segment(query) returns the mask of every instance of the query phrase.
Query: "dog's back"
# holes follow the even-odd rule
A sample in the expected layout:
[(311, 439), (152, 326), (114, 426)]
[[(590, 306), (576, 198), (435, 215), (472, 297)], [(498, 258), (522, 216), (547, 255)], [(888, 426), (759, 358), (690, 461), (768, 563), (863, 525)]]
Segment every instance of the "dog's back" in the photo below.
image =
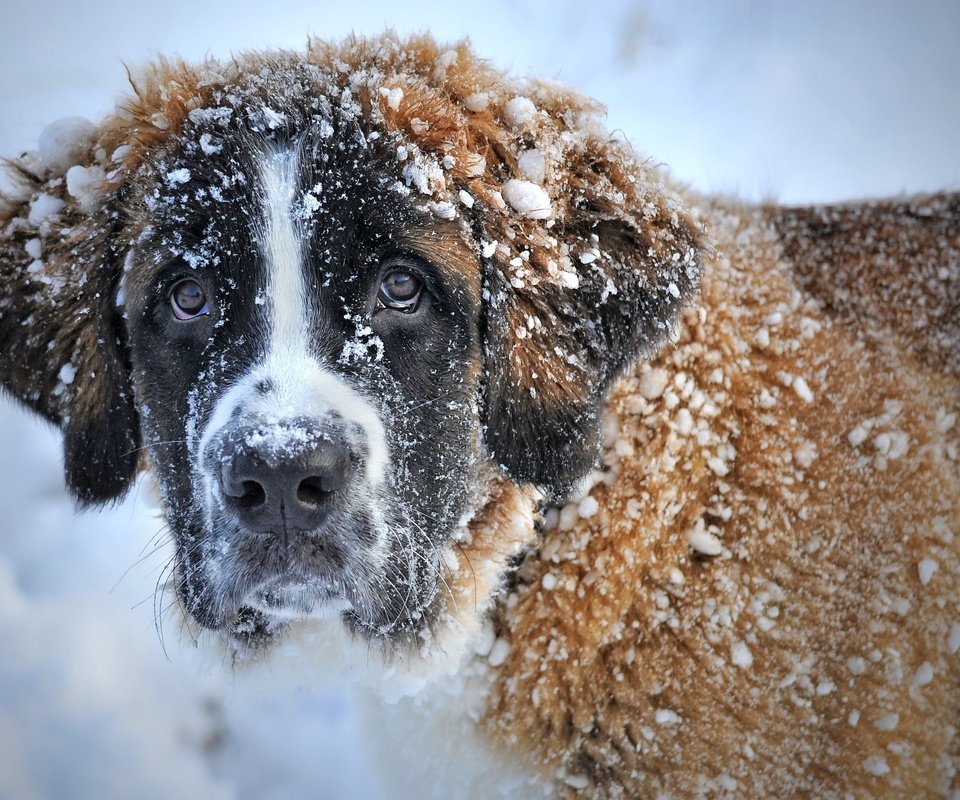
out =
[(587, 495), (551, 516), (542, 547), (522, 568), (516, 601), (505, 604), (499, 621), (512, 646), (491, 701), (488, 723), (511, 749), (531, 745), (540, 763), (596, 796), (700, 796), (949, 796), (960, 787), (960, 450), (958, 350), (960, 339), (960, 197), (953, 195), (901, 203), (806, 210), (753, 209), (717, 204), (702, 213), (718, 250), (705, 279), (700, 308), (688, 312), (679, 343), (619, 382), (609, 402), (603, 465)]

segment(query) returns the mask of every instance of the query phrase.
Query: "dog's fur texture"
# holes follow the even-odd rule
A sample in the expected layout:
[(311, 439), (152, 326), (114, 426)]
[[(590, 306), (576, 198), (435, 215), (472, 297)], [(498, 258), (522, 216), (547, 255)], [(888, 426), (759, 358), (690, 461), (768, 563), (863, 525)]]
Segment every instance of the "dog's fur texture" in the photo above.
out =
[[(188, 617), (259, 653), (285, 634), (282, 618), (334, 606), (356, 638), (379, 645), (388, 663), (473, 660), (489, 669), (478, 729), (562, 794), (595, 797), (956, 797), (960, 784), (960, 195), (804, 209), (752, 206), (681, 192), (598, 125), (596, 104), (553, 84), (512, 81), (459, 46), (388, 36), (333, 45), (313, 41), (305, 54), (249, 55), (195, 67), (164, 61), (134, 79), (135, 97), (78, 143), (64, 164), (26, 154), (12, 166), (20, 187), (0, 207), (0, 378), (11, 393), (63, 428), (67, 485), (84, 504), (122, 496), (140, 468), (156, 474), (177, 542), (177, 588)], [(279, 290), (262, 263), (283, 260), (278, 242), (290, 218), (310, 269), (303, 363), (317, 374), (288, 394), (300, 405), (264, 434), (278, 450), (292, 449), (300, 413), (355, 422), (357, 473), (326, 552), (239, 552), (268, 546), (224, 519), (201, 463), (222, 413), (242, 418), (254, 401), (222, 399), (253, 381), (266, 397), (286, 378), (262, 330), (278, 330)], [(430, 299), (418, 315), (377, 317), (348, 287), (380, 276), (384, 242), (429, 273)], [(181, 276), (201, 275), (217, 308), (206, 319), (178, 326), (158, 277), (173, 260)], [(258, 557), (309, 585), (303, 592), (210, 577), (251, 567)], [(317, 411), (303, 392), (317, 381), (342, 396)], [(273, 218), (262, 182), (290, 182)]]

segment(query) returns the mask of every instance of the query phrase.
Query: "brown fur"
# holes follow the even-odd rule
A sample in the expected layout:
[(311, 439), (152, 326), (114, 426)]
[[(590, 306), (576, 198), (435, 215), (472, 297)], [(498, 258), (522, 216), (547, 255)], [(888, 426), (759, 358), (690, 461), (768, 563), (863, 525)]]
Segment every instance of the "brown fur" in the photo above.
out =
[[(680, 342), (617, 383), (607, 405), (608, 440), (598, 481), (589, 493), (599, 504), (597, 515), (552, 526), (524, 566), (516, 601), (500, 610), (501, 634), (513, 645), (490, 702), (487, 724), (509, 749), (527, 748), (535, 764), (579, 788), (570, 796), (681, 797), (921, 797), (948, 796), (960, 786), (960, 653), (947, 650), (952, 627), (960, 623), (960, 436), (960, 380), (930, 365), (888, 334), (908, 313), (916, 321), (925, 311), (864, 302), (874, 326), (863, 325), (863, 306), (836, 307), (833, 292), (806, 290), (811, 263), (795, 263), (798, 253), (816, 251), (814, 265), (840, 287), (871, 271), (869, 250), (850, 259), (852, 241), (874, 240), (877, 210), (854, 206), (803, 213), (845, 218), (850, 240), (832, 242), (849, 260), (832, 261), (824, 242), (784, 235), (767, 211), (714, 203), (702, 214), (720, 253), (706, 276), (699, 308), (688, 312)], [(884, 293), (901, 297), (929, 291), (931, 324), (959, 286), (956, 197), (935, 197), (915, 204), (932, 212), (920, 219), (882, 215), (881, 231), (891, 240), (903, 236), (906, 259), (886, 251)], [(714, 533), (723, 546), (722, 555), (694, 557), (685, 533), (696, 526)], [(875, 437), (895, 430), (909, 438), (907, 453), (885, 458)], [(901, 407), (855, 448), (847, 437), (858, 425), (883, 417), (891, 402)], [(907, 345), (931, 331), (949, 331), (957, 348), (956, 303), (938, 328), (913, 326)], [(940, 267), (948, 270), (941, 284), (914, 286), (915, 274)], [(925, 587), (918, 578), (918, 562), (929, 557), (940, 566)], [(785, 382), (803, 376), (814, 396), (809, 403)], [(753, 657), (751, 666), (734, 665), (734, 648), (743, 644)], [(677, 431), (684, 408), (696, 425), (687, 436)], [(543, 589), (548, 572), (557, 587)]]
[(956, 277), (958, 253), (960, 249), (960, 195), (947, 195), (923, 199), (816, 208), (769, 209), (769, 216), (783, 240), (784, 255), (794, 267), (798, 282), (836, 313), (872, 330), (876, 339), (892, 339), (934, 369), (946, 369), (954, 374), (960, 373), (960, 285)]

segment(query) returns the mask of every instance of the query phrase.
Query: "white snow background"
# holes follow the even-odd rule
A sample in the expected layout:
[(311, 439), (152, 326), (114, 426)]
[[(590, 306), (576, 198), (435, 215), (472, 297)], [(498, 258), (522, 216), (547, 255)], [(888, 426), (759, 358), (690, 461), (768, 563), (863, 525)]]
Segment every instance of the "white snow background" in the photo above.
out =
[[(126, 88), (123, 63), (139, 64), (158, 52), (193, 59), (265, 47), (302, 47), (308, 33), (323, 37), (376, 33), (388, 25), (404, 33), (430, 29), (438, 39), (471, 38), (477, 52), (519, 75), (538, 75), (569, 83), (609, 105), (609, 127), (624, 131), (639, 151), (671, 166), (674, 174), (698, 189), (794, 203), (960, 188), (960, 3), (954, 2), (602, 2), (377, 2), (361, 3), (166, 0), (151, 4), (98, 0), (81, 3), (4, 0), (0, 24), (0, 155), (32, 149), (45, 124), (74, 114), (97, 120)], [(141, 486), (115, 510), (76, 515), (63, 487), (58, 437), (7, 399), (0, 401), (0, 800), (35, 798), (289, 798), (393, 798), (372, 772), (354, 711), (337, 686), (306, 688), (233, 686), (228, 669), (202, 669), (172, 623), (166, 627), (167, 660), (154, 627), (153, 585), (170, 552), (168, 544), (153, 552), (162, 523)]]

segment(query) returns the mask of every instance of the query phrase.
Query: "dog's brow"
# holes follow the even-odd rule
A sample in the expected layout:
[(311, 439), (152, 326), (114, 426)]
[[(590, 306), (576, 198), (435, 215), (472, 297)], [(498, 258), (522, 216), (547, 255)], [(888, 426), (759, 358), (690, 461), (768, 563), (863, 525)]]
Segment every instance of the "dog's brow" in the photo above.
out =
[(480, 273), (477, 255), (469, 244), (465, 241), (457, 226), (450, 224), (435, 224), (428, 228), (409, 231), (404, 238), (406, 247), (420, 254), (442, 269), (446, 278), (466, 289), (471, 298), (479, 302), (480, 282)]

